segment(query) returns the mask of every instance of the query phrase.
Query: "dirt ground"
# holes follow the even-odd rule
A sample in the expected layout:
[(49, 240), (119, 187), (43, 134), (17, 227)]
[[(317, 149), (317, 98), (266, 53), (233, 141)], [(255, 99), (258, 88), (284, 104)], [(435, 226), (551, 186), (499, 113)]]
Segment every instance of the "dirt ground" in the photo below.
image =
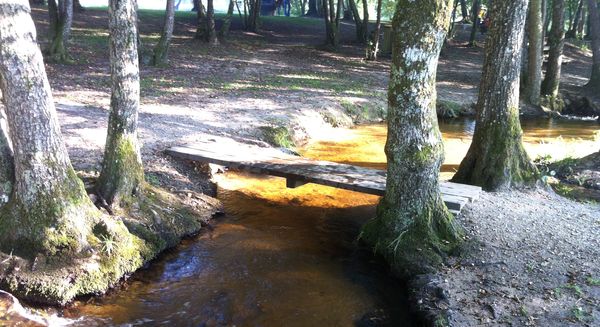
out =
[[(261, 34), (243, 32), (235, 21), (230, 38), (214, 48), (194, 39), (195, 17), (182, 12), (177, 18), (169, 66), (161, 68), (141, 65), (142, 104), (140, 111), (140, 134), (148, 181), (176, 192), (192, 189), (211, 194), (212, 186), (202, 178), (198, 169), (165, 156), (162, 151), (172, 145), (203, 139), (226, 138), (268, 147), (262, 127), (287, 127), (297, 145), (310, 138), (317, 138), (335, 126), (350, 125), (355, 122), (380, 120), (385, 117), (386, 91), (390, 61), (388, 57), (376, 62), (363, 61), (363, 48), (353, 43), (353, 24), (344, 23), (341, 52), (332, 53), (319, 50), (324, 29), (321, 20), (306, 18), (265, 18)], [(593, 325), (600, 323), (600, 261), (600, 211), (597, 206), (573, 202), (549, 192), (532, 190), (524, 192), (486, 193), (460, 217), (475, 247), (466, 257), (457, 260), (430, 280), (438, 280), (442, 296), (424, 300), (449, 314), (449, 321), (456, 326), (505, 325), (536, 325), (540, 326)], [(76, 169), (94, 173), (99, 170), (106, 131), (110, 95), (106, 12), (98, 9), (76, 14), (70, 47), (74, 64), (47, 64), (47, 68), (68, 149)], [(482, 35), (478, 36), (479, 47), (465, 47), (467, 30), (458, 26), (458, 35), (441, 57), (438, 72), (438, 94), (440, 99), (467, 105), (475, 103), (483, 58)], [(565, 89), (576, 90), (586, 82), (591, 62), (590, 53), (568, 45), (563, 72), (562, 84)], [(161, 15), (155, 12), (140, 12), (140, 25), (145, 54), (149, 54), (161, 27)], [(39, 37), (43, 47), (47, 26), (47, 13), (42, 8), (33, 8)]]

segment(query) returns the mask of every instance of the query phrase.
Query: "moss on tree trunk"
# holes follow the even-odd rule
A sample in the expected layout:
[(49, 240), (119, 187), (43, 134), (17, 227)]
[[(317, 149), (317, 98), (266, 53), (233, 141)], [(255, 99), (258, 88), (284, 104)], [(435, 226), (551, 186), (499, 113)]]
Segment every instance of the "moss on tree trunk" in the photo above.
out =
[(110, 38), (109, 45), (111, 72), (111, 107), (107, 138), (101, 172), (97, 186), (97, 192), (111, 205), (124, 206), (136, 192), (144, 179), (144, 175), (137, 135), (138, 112), (139, 102), (139, 74), (137, 44), (136, 8), (133, 0), (110, 0), (109, 5), (109, 20)]
[(549, 47), (548, 67), (542, 85), (542, 94), (556, 98), (559, 93), (559, 88), (561, 72), (564, 43), (564, 38), (565, 34), (564, 30), (565, 16), (564, 12), (565, 2), (564, 0), (553, 0), (552, 25), (548, 39)]
[(7, 118), (9, 134), (14, 150), (14, 184), (10, 200), (0, 211), (0, 249), (28, 257), (32, 257), (39, 253), (50, 256), (59, 255), (75, 255), (88, 246), (87, 237), (97, 212), (87, 196), (82, 183), (77, 177), (74, 172), (61, 136), (50, 88), (45, 72), (43, 59), (36, 42), (35, 28), (31, 19), (27, 1), (0, 2), (0, 81)]
[(162, 66), (167, 65), (168, 61), (168, 52), (173, 32), (175, 11), (174, 4), (174, 0), (167, 0), (166, 5), (165, 15), (163, 28), (161, 36), (154, 49), (152, 64), (156, 66)]
[(219, 35), (222, 39), (223, 38), (227, 37), (229, 34), (231, 23), (232, 18), (234, 10), (235, 3), (234, 0), (230, 0), (228, 10), (220, 30), (219, 31)]
[[(543, 35), (542, 30), (543, 26), (542, 13), (542, 0), (531, 0), (527, 19), (528, 35), (528, 61), (527, 59), (528, 68), (524, 96), (527, 102), (534, 105), (539, 105), (541, 93), (542, 66), (543, 54)], [(523, 26), (522, 22), (514, 22)]]
[(494, 0), (490, 13), (494, 17), (486, 43), (486, 49), (482, 76), (476, 108), (476, 125), (472, 143), (466, 156), (461, 163), (457, 172), (452, 180), (456, 182), (478, 185), (487, 190), (497, 190), (514, 186), (520, 186), (534, 183), (537, 177), (537, 170), (530, 160), (522, 145), (522, 131), (519, 119), (519, 66), (515, 64), (520, 62), (521, 52), (524, 30), (523, 24), (526, 14), (527, 0), (510, 1), (506, 0)]
[(397, 273), (408, 276), (433, 270), (442, 262), (444, 256), (460, 242), (461, 229), (457, 225), (441, 199), (438, 179), (440, 167), (443, 161), (443, 146), (437, 121), (435, 105), (436, 101), (435, 80), (438, 58), (450, 16), (451, 0), (433, 0), (421, 1), (401, 0), (397, 2), (393, 23), (393, 53), (388, 95), (388, 134), (385, 149), (387, 160), (387, 186), (385, 196), (381, 199), (377, 211), (377, 217), (364, 226), (361, 237), (374, 246), (375, 250), (385, 256)]
[(73, 16), (73, 0), (58, 0), (58, 4), (55, 0), (48, 0), (48, 8), (50, 19), (49, 35), (50, 37), (50, 44), (47, 50), (47, 56), (52, 62), (68, 63), (72, 62), (72, 60), (68, 53), (66, 45), (70, 35)]
[(600, 93), (600, 15), (598, 11), (598, 7), (595, 0), (588, 0), (588, 8), (590, 17), (589, 24), (593, 57), (592, 59), (593, 63), (590, 78), (586, 86)]

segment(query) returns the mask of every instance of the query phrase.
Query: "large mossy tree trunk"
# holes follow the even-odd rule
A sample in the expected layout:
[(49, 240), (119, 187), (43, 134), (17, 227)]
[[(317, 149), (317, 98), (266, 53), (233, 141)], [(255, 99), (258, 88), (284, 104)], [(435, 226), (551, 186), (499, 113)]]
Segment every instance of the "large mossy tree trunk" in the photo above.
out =
[(227, 13), (224, 20), (220, 30), (219, 31), (219, 36), (222, 38), (226, 38), (229, 34), (232, 19), (234, 11), (235, 1), (236, 0), (230, 0)]
[(339, 45), (339, 31), (343, 0), (337, 0), (337, 5), (335, 0), (323, 0), (324, 22), (325, 22), (326, 32), (325, 46), (333, 50), (337, 49)]
[[(4, 110), (0, 110), (0, 207), (7, 203), (10, 197), (14, 183), (14, 156), (8, 132), (8, 124)], [(0, 75), (0, 86), (2, 85), (1, 74)]]
[(379, 52), (380, 37), (381, 31), (381, 20), (382, 0), (377, 0), (375, 29), (372, 34), (370, 40), (367, 46), (367, 51), (366, 60), (376, 60)]
[(590, 16), (590, 23), (589, 21), (590, 29), (591, 45), (593, 56), (592, 60), (593, 62), (591, 74), (590, 79), (586, 85), (589, 88), (599, 93), (600, 93), (600, 16), (598, 10), (598, 6), (595, 0), (588, 0), (588, 9)]
[(214, 0), (207, 0), (206, 24), (206, 42), (213, 46), (219, 45), (219, 43), (216, 30), (214, 14)]
[(0, 249), (8, 253), (12, 252), (25, 257), (33, 257), (40, 253), (46, 256), (60, 255), (67, 257), (77, 254), (86, 248), (93, 218), (99, 214), (89, 199), (82, 183), (73, 170), (62, 138), (51, 92), (44, 66), (43, 58), (36, 41), (36, 32), (27, 0), (8, 0), (0, 3), (0, 84), (7, 117), (9, 134), (14, 150), (14, 180), (13, 191), (9, 201), (0, 211)]
[(167, 0), (165, 12), (164, 23), (161, 35), (159, 40), (156, 45), (154, 49), (152, 64), (155, 66), (162, 66), (167, 65), (168, 61), (168, 52), (173, 32), (174, 27), (175, 15), (175, 0)]
[(485, 57), (476, 110), (476, 124), (473, 140), (466, 156), (462, 161), (452, 181), (482, 186), (485, 190), (501, 190), (509, 187), (527, 185), (535, 182), (538, 173), (524, 149), (522, 142), (522, 131), (519, 119), (519, 63), (521, 59), (521, 47), (523, 43), (524, 23), (527, 11), (527, 0), (494, 0), (491, 9), (492, 24), (486, 43)]
[(544, 79), (542, 83), (542, 94), (547, 96), (558, 97), (564, 44), (564, 38), (565, 34), (564, 30), (565, 18), (565, 0), (553, 0), (552, 20), (552, 24), (548, 39), (549, 47), (548, 65)]
[(543, 49), (543, 34), (542, 30), (543, 26), (542, 13), (542, 0), (530, 0), (530, 4), (527, 19), (528, 34), (527, 32), (528, 42), (528, 60), (526, 84), (524, 90), (524, 98), (528, 103), (539, 106), (541, 93)]
[(387, 158), (387, 191), (377, 207), (377, 217), (364, 226), (361, 236), (389, 261), (396, 273), (405, 276), (410, 276), (431, 271), (441, 264), (445, 255), (461, 241), (461, 231), (448, 211), (440, 195), (438, 176), (443, 159), (443, 146), (435, 109), (436, 97), (435, 83), (438, 58), (451, 14), (451, 0), (399, 0), (396, 4), (396, 9), (393, 20), (392, 63), (388, 94), (388, 132), (385, 150)]
[(63, 63), (72, 61), (68, 53), (66, 45), (70, 35), (73, 16), (73, 0), (58, 0), (58, 4), (55, 0), (48, 0), (48, 10), (50, 19), (49, 34), (50, 43), (46, 51), (48, 57), (51, 61)]
[(111, 79), (111, 99), (107, 138), (101, 172), (97, 185), (97, 192), (109, 205), (123, 207), (128, 203), (138, 190), (144, 179), (144, 175), (137, 135), (138, 113), (140, 94), (138, 56), (136, 38), (137, 40), (136, 8), (134, 0), (109, 0), (109, 29), (110, 33), (109, 44)]

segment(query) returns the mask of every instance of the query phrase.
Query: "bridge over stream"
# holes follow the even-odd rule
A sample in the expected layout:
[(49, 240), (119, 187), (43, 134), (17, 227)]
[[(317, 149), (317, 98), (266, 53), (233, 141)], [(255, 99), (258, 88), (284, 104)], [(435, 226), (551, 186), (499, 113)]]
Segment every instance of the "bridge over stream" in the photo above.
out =
[[(376, 195), (383, 196), (386, 188), (386, 171), (367, 168), (346, 164), (309, 159), (285, 153), (277, 149), (261, 147), (231, 142), (224, 142), (208, 141), (169, 148), (166, 152), (175, 157), (196, 161), (216, 164), (239, 170), (243, 170), (258, 174), (265, 174), (285, 178), (287, 187), (294, 188), (310, 183), (320, 184), (337, 188)], [(477, 199), (481, 192), (481, 187), (442, 181), (440, 187), (442, 198), (450, 211), (456, 216), (466, 204)]]

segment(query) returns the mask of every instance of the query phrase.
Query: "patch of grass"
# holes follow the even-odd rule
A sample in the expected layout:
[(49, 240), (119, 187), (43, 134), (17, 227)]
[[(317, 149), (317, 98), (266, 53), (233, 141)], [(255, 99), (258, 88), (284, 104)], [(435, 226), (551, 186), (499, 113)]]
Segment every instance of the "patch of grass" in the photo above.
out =
[(589, 277), (586, 279), (586, 283), (590, 286), (599, 286), (600, 288), (600, 279), (598, 278)]
[(591, 322), (593, 319), (590, 313), (586, 312), (582, 307), (578, 306), (573, 306), (571, 309), (571, 313), (574, 320), (578, 322)]
[(385, 120), (386, 118), (387, 112), (385, 108), (376, 104), (367, 103), (363, 104), (358, 104), (344, 99), (340, 101), (340, 104), (344, 110), (352, 119), (356, 124), (376, 120)]
[(158, 187), (161, 186), (161, 183), (158, 177), (154, 174), (147, 174), (149, 173), (145, 174), (145, 181), (149, 183), (154, 186)]
[(573, 283), (569, 283), (564, 286), (564, 288), (572, 290), (576, 295), (580, 298), (584, 297), (584, 294), (580, 286), (576, 284)]
[(436, 106), (436, 110), (438, 117), (443, 118), (457, 118), (464, 115), (468, 113), (468, 110), (462, 104), (451, 101), (441, 100), (437, 100)]
[(288, 148), (293, 148), (295, 145), (293, 140), (291, 134), (287, 128), (283, 126), (275, 126), (277, 127), (269, 126), (262, 126), (258, 128), (261, 130), (264, 141), (272, 145), (277, 147)]

